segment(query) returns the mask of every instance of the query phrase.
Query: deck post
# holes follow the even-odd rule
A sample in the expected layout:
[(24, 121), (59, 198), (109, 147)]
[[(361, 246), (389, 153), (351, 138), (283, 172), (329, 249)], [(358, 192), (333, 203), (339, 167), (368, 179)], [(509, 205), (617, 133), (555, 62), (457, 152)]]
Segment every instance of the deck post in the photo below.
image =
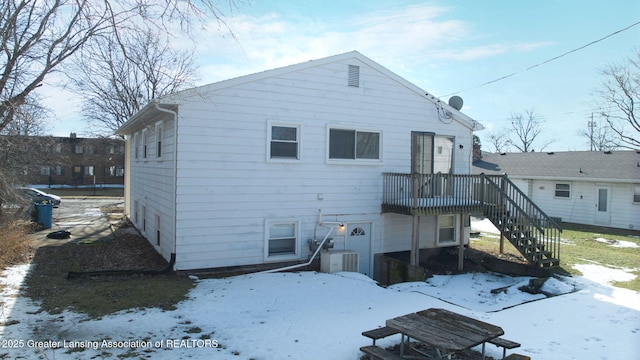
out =
[(465, 229), (465, 214), (463, 213), (460, 220), (459, 239), (460, 239), (458, 257), (458, 271), (463, 271), (464, 257), (464, 245), (466, 232), (464, 231)]
[(412, 220), (412, 239), (410, 259), (410, 264), (415, 266), (419, 266), (419, 233), (420, 215), (413, 215)]

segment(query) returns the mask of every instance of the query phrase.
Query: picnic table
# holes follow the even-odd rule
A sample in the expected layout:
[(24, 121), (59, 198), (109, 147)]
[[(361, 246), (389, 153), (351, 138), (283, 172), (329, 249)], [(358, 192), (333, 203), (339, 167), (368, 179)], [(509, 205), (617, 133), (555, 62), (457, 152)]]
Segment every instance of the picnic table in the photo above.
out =
[(405, 336), (409, 345), (412, 339), (436, 349), (439, 357), (450, 357), (454, 353), (482, 344), (484, 358), (484, 344), (489, 341), (504, 334), (503, 328), (443, 309), (431, 308), (426, 310), (397, 317), (386, 321), (387, 327), (398, 331), (402, 335), (400, 352), (401, 356), (406, 356), (405, 349)]

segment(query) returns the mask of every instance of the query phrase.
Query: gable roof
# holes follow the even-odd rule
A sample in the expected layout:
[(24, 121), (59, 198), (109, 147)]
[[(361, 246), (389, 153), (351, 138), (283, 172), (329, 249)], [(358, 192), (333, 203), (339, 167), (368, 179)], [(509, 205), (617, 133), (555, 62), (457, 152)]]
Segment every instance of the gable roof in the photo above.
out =
[(274, 69), (217, 82), (181, 91), (161, 97), (152, 101), (137, 113), (117, 130), (116, 134), (125, 134), (137, 123), (139, 118), (145, 117), (145, 114), (149, 114), (159, 104), (172, 107), (179, 103), (181, 99), (215, 90), (238, 85), (280, 75), (326, 64), (351, 59), (356, 59), (388, 77), (400, 85), (414, 92), (452, 116), (456, 121), (473, 130), (482, 130), (484, 127), (479, 123), (468, 116), (420, 88), (375, 62), (357, 51), (352, 51), (346, 53), (340, 54)]
[(474, 174), (484, 173), (489, 175), (506, 174), (510, 177), (532, 179), (579, 180), (640, 183), (640, 151), (617, 151), (607, 152), (585, 151), (571, 151), (569, 152), (551, 152), (505, 153), (501, 154), (493, 153), (483, 153), (483, 159), (473, 162), (473, 170)]

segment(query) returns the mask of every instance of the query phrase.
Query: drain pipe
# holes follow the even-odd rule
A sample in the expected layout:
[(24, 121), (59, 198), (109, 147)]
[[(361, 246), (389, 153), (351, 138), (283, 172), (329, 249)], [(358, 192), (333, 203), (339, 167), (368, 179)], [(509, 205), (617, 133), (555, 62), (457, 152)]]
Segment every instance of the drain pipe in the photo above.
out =
[[(285, 271), (294, 269), (310, 265), (315, 259), (318, 254), (322, 249), (325, 243), (334, 229), (330, 226), (326, 226), (322, 220), (321, 209), (319, 209), (318, 216), (314, 230), (314, 238), (315, 240), (316, 230), (319, 227), (324, 227), (329, 229), (329, 230), (318, 247), (313, 254), (308, 262), (301, 264), (297, 264), (280, 268), (271, 269), (259, 272), (258, 274), (279, 272), (280, 271)], [(328, 223), (337, 224), (343, 227), (343, 223), (337, 222), (330, 222)]]
[(173, 154), (174, 158), (173, 165), (173, 177), (174, 183), (172, 189), (172, 213), (173, 219), (172, 223), (173, 243), (173, 252), (171, 253), (171, 257), (172, 261), (170, 261), (172, 267), (175, 263), (175, 261), (177, 250), (177, 236), (176, 232), (177, 226), (177, 216), (176, 212), (177, 194), (177, 180), (178, 176), (177, 172), (178, 144), (178, 116), (177, 112), (172, 110), (160, 107), (160, 103), (155, 103), (155, 107), (158, 111), (162, 112), (167, 113), (173, 116), (174, 128), (174, 135), (173, 133), (174, 141), (174, 149)]

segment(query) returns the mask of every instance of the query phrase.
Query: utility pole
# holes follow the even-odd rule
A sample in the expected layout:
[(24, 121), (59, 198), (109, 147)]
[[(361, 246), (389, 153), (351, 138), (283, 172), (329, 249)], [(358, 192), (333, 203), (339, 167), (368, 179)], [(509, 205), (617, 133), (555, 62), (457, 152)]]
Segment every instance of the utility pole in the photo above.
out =
[(588, 122), (590, 138), (590, 151), (594, 151), (594, 147), (593, 132), (595, 125), (594, 121), (593, 120), (593, 113), (592, 111), (591, 117), (591, 121)]

